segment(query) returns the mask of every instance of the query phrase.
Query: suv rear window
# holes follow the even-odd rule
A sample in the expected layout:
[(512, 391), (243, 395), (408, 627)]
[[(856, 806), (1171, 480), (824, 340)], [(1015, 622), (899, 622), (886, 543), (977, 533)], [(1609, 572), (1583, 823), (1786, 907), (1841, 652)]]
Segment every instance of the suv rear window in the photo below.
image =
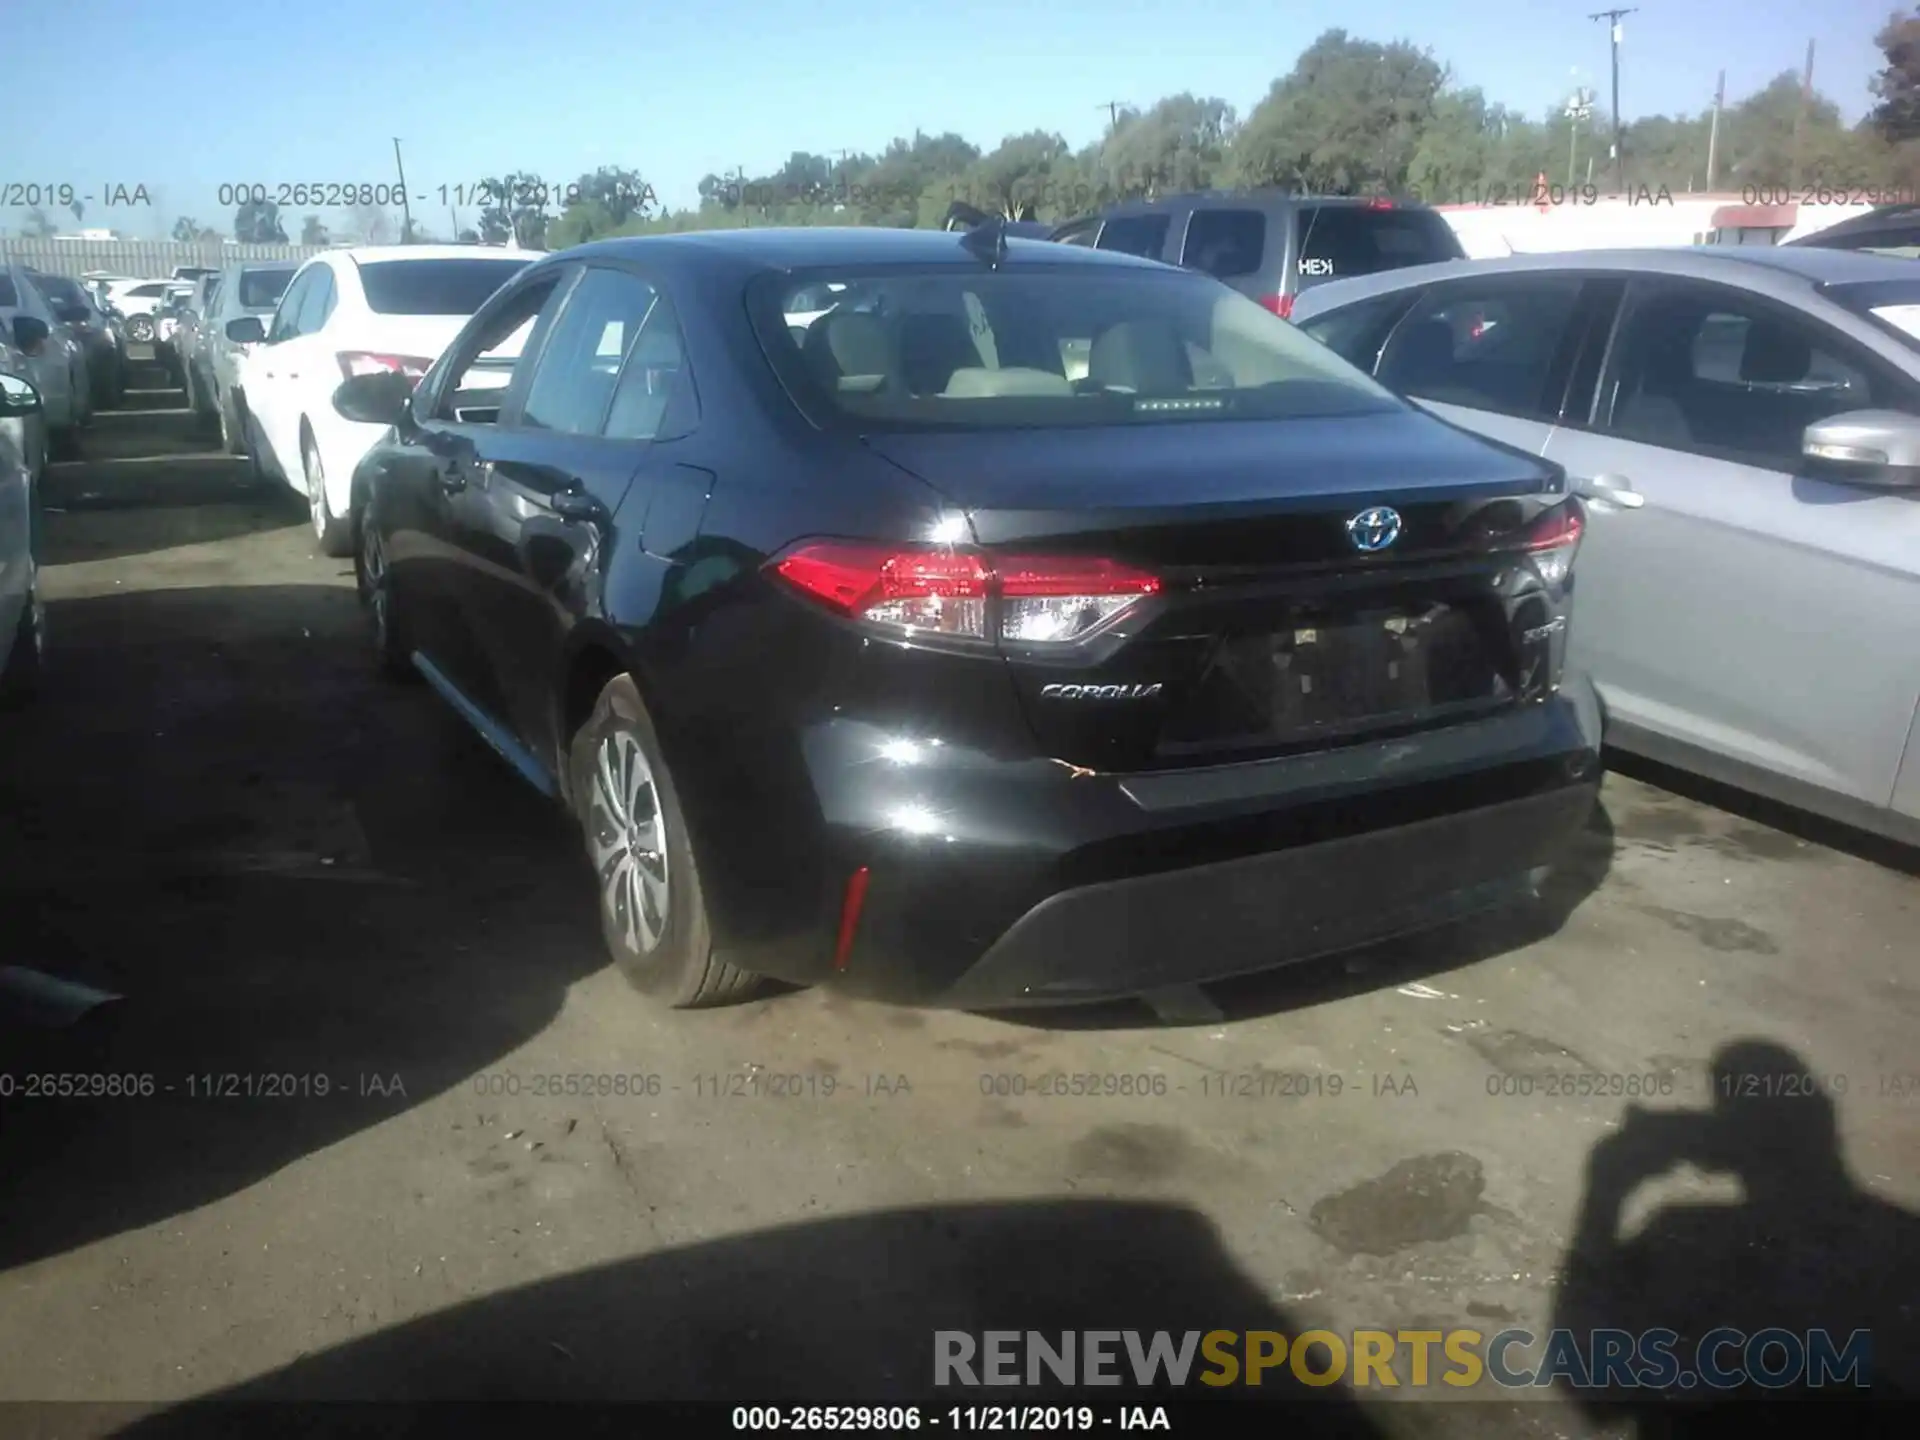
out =
[(252, 310), (269, 310), (276, 306), (293, 278), (294, 269), (277, 269), (273, 270), (243, 270), (239, 279), (238, 298), (241, 307)]
[(1430, 210), (1376, 208), (1358, 205), (1325, 205), (1299, 210), (1296, 224), (1298, 237), (1297, 288), (1303, 290), (1328, 280), (1379, 273), (1405, 267), (1465, 258), (1464, 252), (1452, 229), (1440, 215)]
[(1191, 215), (1183, 245), (1182, 264), (1222, 279), (1229, 279), (1253, 274), (1260, 269), (1265, 247), (1266, 217), (1256, 210), (1201, 209)]
[(971, 266), (877, 273), (837, 272), (839, 303), (822, 314), (811, 310), (814, 277), (768, 275), (749, 289), (749, 307), (769, 359), (808, 411), (864, 430), (940, 430), (1176, 423), (1378, 413), (1399, 408), (1391, 394), (1284, 320), (1199, 273), (1074, 266), (992, 270)]
[(464, 316), (473, 315), (488, 298), (530, 263), (530, 258), (513, 260), (495, 258), (379, 261), (360, 265), (359, 271), (370, 310), (380, 314)]
[(1094, 248), (1119, 252), (1150, 259), (1159, 259), (1164, 252), (1171, 217), (1164, 213), (1108, 219), (1102, 229)]

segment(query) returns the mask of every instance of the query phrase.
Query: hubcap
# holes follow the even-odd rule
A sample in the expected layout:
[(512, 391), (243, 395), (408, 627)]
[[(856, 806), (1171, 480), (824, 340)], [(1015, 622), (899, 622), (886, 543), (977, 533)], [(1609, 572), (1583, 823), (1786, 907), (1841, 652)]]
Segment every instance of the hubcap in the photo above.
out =
[(669, 919), (669, 863), (665, 823), (655, 777), (635, 737), (620, 730), (602, 740), (596, 749), (594, 781), (586, 824), (591, 855), (601, 886), (601, 903), (630, 948), (644, 955), (659, 947)]
[(324, 537), (329, 518), (329, 509), (326, 497), (325, 480), (322, 463), (316, 449), (310, 443), (303, 451), (313, 527), (317, 537)]

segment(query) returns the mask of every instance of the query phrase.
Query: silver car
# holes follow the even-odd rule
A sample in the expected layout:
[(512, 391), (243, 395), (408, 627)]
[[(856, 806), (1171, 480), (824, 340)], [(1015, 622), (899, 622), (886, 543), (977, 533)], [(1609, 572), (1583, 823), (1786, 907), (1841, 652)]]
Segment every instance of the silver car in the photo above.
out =
[(1549, 254), (1429, 266), (1314, 287), (1296, 302), (1295, 323), (1395, 390), (1461, 427), (1560, 463), (1589, 506), (1568, 662), (1591, 671), (1606, 704), (1609, 743), (1913, 844), (1920, 837), (1920, 405), (1920, 268), (1907, 260), (1820, 249), (1740, 247)]
[(39, 590), (39, 478), (20, 441), (28, 426), (41, 419), (41, 398), (33, 384), (10, 366), (9, 355), (0, 354), (0, 700), (12, 701), (32, 695), (40, 678), (45, 646), (45, 613)]
[(240, 420), (245, 402), (239, 377), (239, 363), (249, 346), (233, 339), (227, 334), (229, 323), (248, 316), (270, 318), (301, 263), (294, 261), (262, 261), (231, 264), (222, 273), (206, 313), (201, 314), (195, 352), (199, 367), (191, 380), (194, 408), (204, 422), (217, 425), (224, 449), (231, 454), (246, 454), (245, 432)]
[(28, 359), (31, 382), (42, 398), (43, 413), (56, 451), (72, 456), (77, 450), (77, 433), (91, 421), (92, 407), (89, 370), (84, 345), (54, 312), (25, 267), (0, 260), (0, 324), (6, 327), (9, 341)]

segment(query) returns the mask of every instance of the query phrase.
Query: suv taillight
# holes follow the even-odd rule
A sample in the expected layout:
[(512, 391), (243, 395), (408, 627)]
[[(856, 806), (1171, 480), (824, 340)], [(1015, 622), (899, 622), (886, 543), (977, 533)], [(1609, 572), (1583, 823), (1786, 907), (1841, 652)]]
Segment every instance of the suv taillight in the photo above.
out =
[(1113, 560), (1089, 557), (1027, 556), (991, 557), (968, 551), (941, 547), (900, 547), (826, 540), (805, 544), (785, 554), (770, 567), (791, 587), (840, 614), (898, 631), (903, 638), (920, 633), (975, 640), (1003, 640), (1022, 645), (1076, 643), (1107, 626), (1133, 606), (1162, 588), (1158, 577)]
[(1258, 303), (1282, 319), (1290, 319), (1293, 306), (1293, 297), (1289, 295), (1276, 294), (1258, 296)]
[(337, 358), (344, 377), (350, 379), (357, 376), (385, 371), (404, 374), (416, 382), (423, 377), (432, 363), (430, 359), (377, 352), (338, 352)]

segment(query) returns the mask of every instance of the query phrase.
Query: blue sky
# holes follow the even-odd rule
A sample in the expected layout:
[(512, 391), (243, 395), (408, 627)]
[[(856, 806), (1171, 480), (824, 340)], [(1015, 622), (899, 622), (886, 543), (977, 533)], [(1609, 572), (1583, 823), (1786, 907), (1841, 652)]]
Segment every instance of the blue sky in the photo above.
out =
[[(1602, 0), (1449, 0), (1446, 4), (1350, 0), (1330, 7), (1246, 0), (892, 0), (886, 7), (805, 0), (427, 0), (407, 6), (384, 0), (64, 0), (11, 7), (7, 49), (15, 82), (0, 89), (0, 184), (71, 183), (97, 198), (85, 221), (152, 238), (183, 213), (228, 230), (233, 216), (215, 202), (222, 182), (391, 182), (394, 136), (402, 136), (410, 192), (431, 197), (417, 216), (443, 232), (450, 222), (438, 190), (517, 168), (563, 183), (604, 162), (641, 170), (669, 206), (690, 203), (705, 172), (771, 170), (792, 151), (876, 150), (895, 135), (952, 129), (989, 148), (1005, 135), (1044, 127), (1079, 145), (1100, 133), (1110, 98), (1143, 104), (1181, 90), (1222, 96), (1246, 114), (1316, 35), (1335, 23), (1368, 40), (1410, 39), (1452, 66), (1458, 80), (1533, 114), (1587, 83), (1606, 101), (1608, 28), (1587, 18)], [(1803, 63), (1808, 39), (1817, 40), (1815, 85), (1856, 119), (1869, 107), (1868, 78), (1882, 61), (1872, 41), (1893, 0), (1648, 0), (1624, 22), (1621, 104), (1624, 115), (1706, 108), (1721, 67), (1732, 99)], [(153, 208), (102, 209), (108, 186), (140, 184), (155, 200)], [(0, 209), (0, 225), (14, 230), (25, 212)]]

